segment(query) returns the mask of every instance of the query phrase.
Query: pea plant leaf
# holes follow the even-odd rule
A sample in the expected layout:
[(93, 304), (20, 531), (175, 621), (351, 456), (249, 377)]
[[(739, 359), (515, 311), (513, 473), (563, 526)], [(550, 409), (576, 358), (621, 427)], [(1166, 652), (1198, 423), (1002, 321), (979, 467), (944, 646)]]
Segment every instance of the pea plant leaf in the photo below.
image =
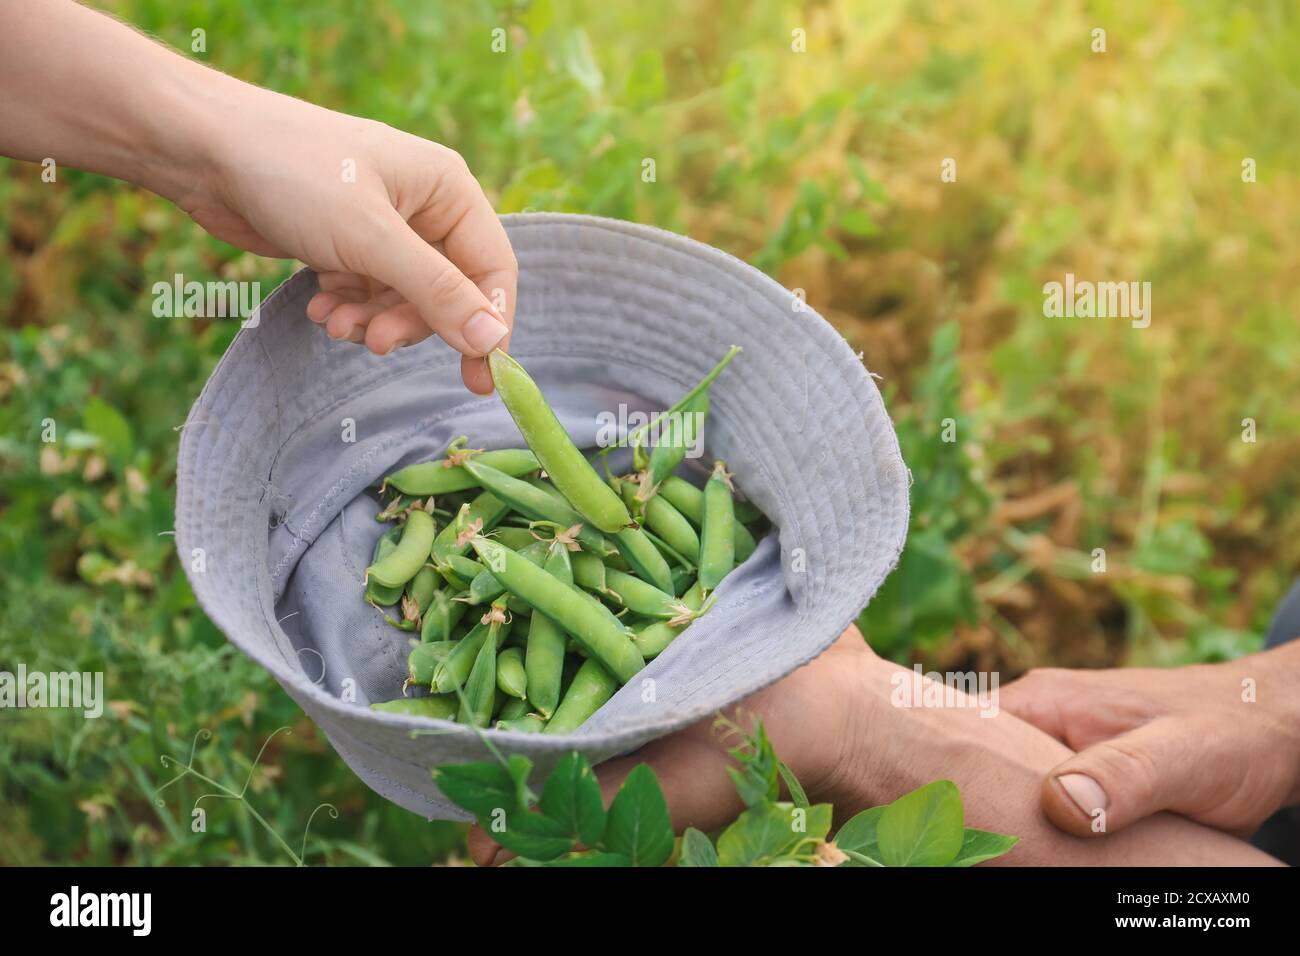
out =
[(678, 861), (678, 867), (716, 867), (720, 866), (718, 854), (712, 843), (704, 833), (694, 828), (688, 828), (683, 835), (680, 855)]
[(784, 762), (778, 759), (777, 768), (781, 778), (785, 783), (794, 804), (798, 807), (806, 808), (810, 806), (810, 802), (798, 779)]
[(130, 423), (120, 411), (99, 397), (94, 397), (87, 403), (84, 413), (84, 429), (98, 438), (102, 448), (111, 461), (120, 466), (126, 464), (132, 452), (133, 446), (133, 437)]
[(763, 802), (748, 809), (719, 835), (717, 850), (720, 866), (765, 866), (792, 853), (805, 842), (821, 840), (830, 830), (833, 810), (829, 804), (821, 804), (808, 808), (800, 808), (788, 803)]
[(963, 809), (957, 788), (951, 781), (939, 780), (923, 786), (907, 794), (885, 807), (877, 822), (877, 839), (882, 861), (889, 866), (945, 866), (956, 858), (964, 841)]
[(869, 866), (873, 863), (864, 862), (859, 857), (866, 858), (880, 865), (880, 852), (877, 841), (877, 830), (879, 819), (885, 808), (880, 806), (862, 811), (845, 823), (836, 834), (834, 841), (836, 847), (850, 855), (850, 860), (840, 865), (849, 867), (858, 866)]
[(947, 865), (951, 867), (968, 867), (1000, 856), (1006, 853), (1019, 842), (1019, 838), (972, 828), (966, 828), (962, 845), (956, 857)]
[(517, 786), (509, 771), (497, 763), (477, 762), (473, 763), (442, 765), (434, 768), (433, 775), (438, 788), (449, 800), (478, 817), (487, 817), (497, 811), (505, 811), (516, 806), (517, 798)]
[(574, 751), (562, 758), (545, 783), (539, 805), (541, 812), (562, 826), (565, 832), (580, 840), (586, 847), (595, 848), (605, 830), (606, 816), (599, 786), (589, 763), (585, 757)]
[(674, 835), (666, 803), (656, 778), (647, 765), (641, 763), (628, 775), (609, 808), (603, 840), (606, 850), (625, 855), (633, 866), (660, 866), (670, 857), (673, 848)]
[(571, 851), (573, 847), (573, 840), (561, 824), (540, 813), (528, 811), (509, 813), (496, 810), (492, 815), (479, 818), (479, 825), (501, 846), (531, 860), (542, 861), (553, 860)]

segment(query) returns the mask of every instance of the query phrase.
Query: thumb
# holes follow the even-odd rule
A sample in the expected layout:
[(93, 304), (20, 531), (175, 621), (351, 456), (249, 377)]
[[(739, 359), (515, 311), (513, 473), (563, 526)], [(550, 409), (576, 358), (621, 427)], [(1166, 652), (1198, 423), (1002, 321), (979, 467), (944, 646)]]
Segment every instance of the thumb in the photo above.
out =
[(464, 355), (474, 357), (486, 355), (506, 338), (509, 331), (507, 324), (477, 285), (450, 260), (416, 233), (395, 209), (388, 208), (377, 220), (373, 228), (359, 232), (360, 245), (355, 256), (361, 268), (352, 270), (372, 277), (396, 290), (417, 309), (424, 322), (449, 345)]
[(1045, 814), (1059, 828), (1077, 836), (1096, 836), (1117, 832), (1150, 815), (1163, 810), (1180, 810), (1179, 804), (1195, 805), (1207, 779), (1200, 761), (1196, 760), (1185, 726), (1171, 719), (1158, 719), (1122, 735), (1086, 748), (1053, 769), (1043, 781), (1042, 801)]

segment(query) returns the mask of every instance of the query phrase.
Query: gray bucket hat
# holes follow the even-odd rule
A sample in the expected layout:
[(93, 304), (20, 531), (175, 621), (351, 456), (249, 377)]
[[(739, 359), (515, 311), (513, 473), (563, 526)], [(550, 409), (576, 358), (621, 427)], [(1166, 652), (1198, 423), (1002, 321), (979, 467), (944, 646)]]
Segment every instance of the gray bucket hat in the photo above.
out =
[[(536, 214), (503, 217), (520, 265), (519, 304), (511, 350), (534, 376), (579, 446), (595, 446), (601, 416), (662, 411), (707, 373), (734, 343), (744, 349), (714, 384), (705, 436), (707, 459), (725, 458), (740, 491), (768, 515), (775, 529), (717, 591), (717, 603), (571, 737), (489, 732), (502, 752), (527, 754), (543, 773), (571, 748), (599, 762), (690, 724), (776, 681), (824, 651), (855, 617), (899, 559), (908, 523), (908, 474), (879, 392), (860, 360), (830, 325), (767, 276), (717, 249), (655, 228), (585, 216)], [(369, 490), (394, 468), (441, 455), (450, 440), (465, 433), (476, 447), (519, 447), (521, 438), (497, 397), (471, 395), (460, 382), (459, 356), (434, 337), (381, 359), (358, 345), (332, 341), (304, 317), (306, 304), (318, 289), (315, 273), (302, 270), (277, 289), (235, 339), (188, 415), (179, 450), (175, 539), (198, 601), (229, 639), (273, 676), (321, 728), (348, 765), (377, 793), (428, 818), (464, 818), (435, 788), (429, 769), (436, 764), (490, 758), (478, 735), (454, 723), (370, 711), (368, 703), (400, 696), (410, 636), (386, 624), (363, 599), (362, 576), (381, 528)]]

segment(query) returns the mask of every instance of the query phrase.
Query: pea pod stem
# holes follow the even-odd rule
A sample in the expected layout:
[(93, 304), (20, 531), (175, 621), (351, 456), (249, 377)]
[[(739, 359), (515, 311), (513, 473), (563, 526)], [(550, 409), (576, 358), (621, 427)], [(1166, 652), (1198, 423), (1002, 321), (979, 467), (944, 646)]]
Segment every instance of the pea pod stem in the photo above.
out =
[(742, 350), (740, 346), (733, 345), (721, 361), (695, 386), (684, 395), (678, 402), (643, 426), (630, 432), (620, 440), (601, 449), (596, 454), (596, 458), (603, 458), (616, 449), (630, 445), (644, 433), (657, 426), (670, 415), (680, 412), (700, 394), (709, 388), (718, 376)]

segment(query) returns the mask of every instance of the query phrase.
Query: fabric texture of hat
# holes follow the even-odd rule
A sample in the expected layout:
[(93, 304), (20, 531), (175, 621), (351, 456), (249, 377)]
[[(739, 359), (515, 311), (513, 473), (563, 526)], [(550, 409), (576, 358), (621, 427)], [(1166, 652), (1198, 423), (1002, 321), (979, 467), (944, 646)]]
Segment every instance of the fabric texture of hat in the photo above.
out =
[[(908, 525), (908, 476), (890, 420), (872, 378), (841, 336), (798, 298), (753, 268), (714, 248), (654, 228), (585, 216), (534, 214), (503, 217), (521, 267), (513, 353), (535, 378), (579, 447), (595, 447), (602, 420), (668, 408), (735, 344), (744, 349), (712, 386), (704, 458), (692, 463), (703, 480), (706, 460), (725, 459), (739, 490), (769, 516), (774, 530), (718, 590), (716, 603), (573, 735), (551, 736), (489, 731), (502, 752), (527, 754), (543, 773), (565, 752), (576, 747), (598, 762), (706, 717), (790, 673), (827, 648), (865, 605), (898, 560)], [(435, 338), (380, 358), (358, 345), (332, 341), (304, 315), (317, 286), (315, 274), (304, 269), (271, 294), (222, 359), (187, 418), (179, 451), (176, 528), (178, 548), (201, 606), (234, 644), (268, 670), (319, 726), (352, 769), (379, 794), (429, 818), (465, 817), (439, 794), (429, 771), (436, 764), (490, 757), (477, 733), (457, 724), (370, 711), (368, 703), (400, 696), (410, 635), (391, 627), (363, 599), (362, 574), (382, 530), (370, 489), (397, 467), (440, 456), (454, 437), (468, 435), (474, 448), (520, 447), (522, 440), (497, 396), (474, 396), (460, 383), (460, 356)]]

